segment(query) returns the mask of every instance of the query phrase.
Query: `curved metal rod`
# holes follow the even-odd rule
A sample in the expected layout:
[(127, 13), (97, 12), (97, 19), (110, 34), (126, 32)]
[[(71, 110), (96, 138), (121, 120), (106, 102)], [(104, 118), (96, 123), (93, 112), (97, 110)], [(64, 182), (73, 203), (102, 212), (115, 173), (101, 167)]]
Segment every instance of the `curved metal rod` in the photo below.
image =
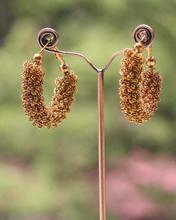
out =
[(116, 57), (122, 54), (123, 50), (119, 50), (119, 51), (114, 52), (109, 59), (107, 63), (102, 70), (104, 72), (108, 69), (111, 64)]
[(64, 55), (71, 55), (78, 56), (84, 59), (96, 72), (99, 72), (100, 70), (97, 66), (90, 61), (87, 57), (80, 53), (76, 52), (64, 51), (55, 49), (45, 48), (45, 50), (46, 50), (53, 53), (58, 53)]
[[(42, 28), (38, 34), (38, 41), (41, 47), (46, 50), (53, 53), (63, 55), (71, 55), (78, 56), (85, 60), (97, 73), (101, 72), (105, 72), (109, 67), (115, 58), (123, 52), (121, 51), (117, 51), (113, 53), (104, 67), (105, 68), (99, 68), (93, 63), (87, 57), (81, 53), (75, 52), (65, 51), (59, 50), (56, 48), (54, 48), (57, 44), (59, 40), (59, 35), (54, 29), (50, 28)], [(146, 47), (150, 46), (152, 42), (154, 37), (154, 33), (153, 29), (150, 26), (143, 24), (136, 27), (133, 33), (133, 35), (135, 42), (140, 42)]]
[(106, 65), (102, 69), (97, 67), (96, 65), (92, 63), (90, 59), (89, 59), (84, 55), (80, 53), (76, 52), (64, 51), (55, 49), (47, 48), (46, 46), (45, 50), (46, 50), (53, 53), (58, 53), (64, 55), (71, 55), (78, 56), (84, 59), (97, 73), (100, 72), (105, 72), (109, 67), (113, 60), (122, 53), (122, 49), (121, 51), (114, 52), (108, 61)]

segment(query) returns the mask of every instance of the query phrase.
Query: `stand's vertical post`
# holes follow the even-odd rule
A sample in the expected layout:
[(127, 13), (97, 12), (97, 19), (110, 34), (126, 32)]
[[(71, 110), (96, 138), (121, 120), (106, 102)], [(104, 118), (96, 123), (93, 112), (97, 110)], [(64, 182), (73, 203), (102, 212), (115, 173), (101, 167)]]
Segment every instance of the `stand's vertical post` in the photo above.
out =
[(99, 182), (99, 220), (106, 220), (106, 195), (105, 176), (105, 137), (104, 118), (104, 71), (102, 70), (100, 71), (98, 71), (98, 77), (97, 81), (98, 81), (97, 85), (98, 89), (98, 158)]

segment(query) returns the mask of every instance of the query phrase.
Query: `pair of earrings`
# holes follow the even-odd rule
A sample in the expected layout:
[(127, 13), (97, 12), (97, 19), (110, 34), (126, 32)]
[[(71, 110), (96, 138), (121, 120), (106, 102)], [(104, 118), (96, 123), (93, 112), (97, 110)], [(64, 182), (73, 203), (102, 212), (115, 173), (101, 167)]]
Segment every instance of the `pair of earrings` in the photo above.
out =
[[(44, 54), (44, 50), (52, 49), (54, 51), (58, 42), (58, 34), (53, 29), (45, 28), (39, 34), (39, 44), (43, 47), (40, 52), (34, 55), (32, 62), (26, 61), (24, 65), (24, 69), (22, 77), (22, 102), (26, 113), (29, 117), (29, 119), (32, 123), (40, 128), (43, 127), (55, 127), (66, 118), (66, 115), (70, 110), (77, 88), (77, 77), (65, 62), (62, 55), (55, 53), (56, 59), (61, 62), (60, 70), (63, 75), (64, 76), (56, 78), (55, 85), (54, 94), (48, 107), (44, 104), (43, 87), (44, 79), (43, 81), (44, 73), (42, 66), (42, 59)], [(130, 122), (141, 123), (150, 119), (157, 109), (159, 101), (162, 80), (160, 74), (155, 71), (155, 66), (156, 60), (151, 54), (151, 41), (153, 40), (153, 36), (149, 26), (143, 26), (145, 34), (141, 39), (141, 27), (139, 26), (135, 31), (135, 41), (137, 42), (132, 49), (124, 49), (122, 63), (120, 71), (121, 77), (119, 84), (120, 106), (124, 115)], [(149, 55), (145, 61), (143, 53), (146, 49)], [(147, 34), (152, 36), (146, 38)]]

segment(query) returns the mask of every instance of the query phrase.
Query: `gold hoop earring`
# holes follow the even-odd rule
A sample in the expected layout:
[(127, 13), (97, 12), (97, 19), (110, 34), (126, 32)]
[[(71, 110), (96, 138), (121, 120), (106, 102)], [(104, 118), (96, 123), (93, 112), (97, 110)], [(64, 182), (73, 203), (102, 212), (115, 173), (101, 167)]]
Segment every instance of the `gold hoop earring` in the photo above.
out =
[[(156, 60), (151, 54), (151, 42), (153, 39), (153, 35), (149, 42), (145, 41), (140, 42), (135, 44), (134, 48), (130, 49), (125, 49), (123, 55), (124, 55), (120, 71), (121, 78), (119, 82), (120, 108), (124, 115), (130, 122), (141, 123), (149, 120), (153, 115), (157, 109), (160, 98), (160, 95), (162, 79), (160, 73), (155, 70), (155, 66)], [(151, 27), (144, 25), (141, 27), (139, 26), (135, 33), (137, 34), (137, 31), (151, 31)], [(143, 53), (146, 48), (148, 55), (146, 61), (144, 58)], [(146, 30), (141, 30), (142, 28)]]
[[(74, 73), (65, 62), (62, 56), (58, 54), (55, 54), (57, 59), (61, 62), (60, 70), (64, 75), (55, 79), (55, 85), (54, 94), (49, 105), (47, 107), (44, 103), (43, 88), (44, 79), (43, 81), (44, 73), (42, 66), (42, 60), (43, 54), (45, 47), (39, 53), (35, 54), (32, 61), (26, 61), (24, 64), (24, 68), (22, 76), (22, 103), (25, 111), (33, 125), (35, 125), (40, 128), (45, 127), (49, 128), (52, 127), (56, 127), (62, 120), (66, 118), (66, 113), (70, 111), (71, 104), (73, 102), (77, 87), (77, 77)], [(50, 29), (51, 32), (56, 32), (52, 29)]]

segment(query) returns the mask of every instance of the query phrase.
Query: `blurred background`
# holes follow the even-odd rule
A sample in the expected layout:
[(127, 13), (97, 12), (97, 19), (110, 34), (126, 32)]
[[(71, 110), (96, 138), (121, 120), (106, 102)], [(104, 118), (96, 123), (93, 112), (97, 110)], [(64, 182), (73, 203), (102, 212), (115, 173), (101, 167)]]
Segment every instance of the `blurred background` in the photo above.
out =
[[(139, 126), (129, 124), (124, 118), (119, 109), (118, 84), (119, 76), (120, 58), (115, 61), (105, 76), (106, 140), (107, 172), (107, 203), (109, 220), (167, 220), (176, 219), (176, 98), (175, 74), (176, 30), (173, 26), (176, 19), (176, 0), (161, 1), (145, 0), (115, 0), (98, 0), (94, 1), (86, 0), (32, 0), (28, 1), (18, 0), (0, 0), (0, 144), (0, 220), (83, 220), (98, 219), (97, 162), (97, 139), (96, 74), (80, 59), (76, 57), (66, 57), (67, 62), (79, 77), (78, 90), (72, 109), (67, 118), (57, 129), (38, 129), (30, 123), (21, 106), (21, 81), (22, 65), (25, 60), (30, 60), (39, 49), (37, 41), (37, 34), (40, 29), (46, 27), (55, 28), (60, 34), (60, 48), (65, 50), (78, 51), (84, 53), (100, 67), (104, 65), (109, 57), (114, 51), (133, 46), (132, 31), (138, 24), (145, 23), (152, 26), (156, 33), (153, 52), (157, 60), (157, 68), (162, 74), (164, 81), (159, 109), (152, 120)], [(50, 53), (44, 57), (45, 79), (45, 91), (46, 103), (48, 103), (53, 93), (54, 80), (59, 74), (58, 69), (59, 65)]]

